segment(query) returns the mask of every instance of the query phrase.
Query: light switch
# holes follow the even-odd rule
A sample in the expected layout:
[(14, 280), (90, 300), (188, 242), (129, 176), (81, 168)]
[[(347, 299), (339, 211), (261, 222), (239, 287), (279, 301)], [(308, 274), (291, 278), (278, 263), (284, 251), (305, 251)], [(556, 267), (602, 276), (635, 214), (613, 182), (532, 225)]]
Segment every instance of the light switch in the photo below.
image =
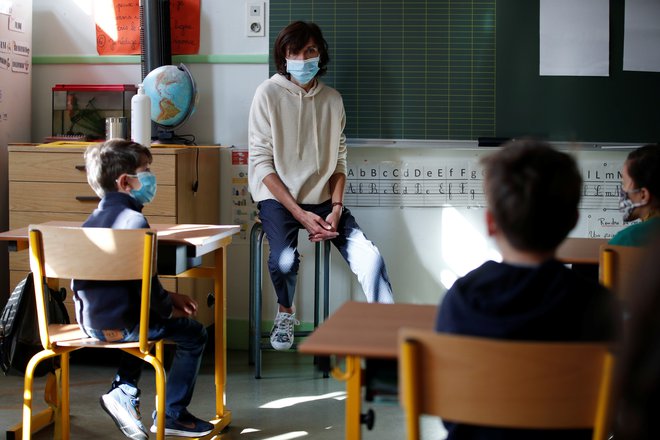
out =
[(246, 35), (249, 37), (265, 37), (265, 2), (259, 1), (252, 1), (250, 0), (246, 2)]

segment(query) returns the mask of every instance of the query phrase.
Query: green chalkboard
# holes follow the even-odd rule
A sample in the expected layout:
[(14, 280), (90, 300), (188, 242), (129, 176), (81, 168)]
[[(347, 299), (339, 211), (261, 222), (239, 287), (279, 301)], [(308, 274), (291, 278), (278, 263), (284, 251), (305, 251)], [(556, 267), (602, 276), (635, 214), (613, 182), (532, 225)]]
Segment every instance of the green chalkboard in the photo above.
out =
[(539, 77), (539, 2), (532, 0), (270, 0), (269, 35), (272, 43), (281, 29), (294, 20), (314, 21), (321, 27), (329, 44), (331, 61), (328, 73), (322, 80), (342, 92), (347, 113), (346, 136), (353, 139), (473, 140), (482, 137), (516, 137), (531, 135), (556, 141), (647, 142), (660, 140), (660, 73), (622, 72), (623, 36), (623, 1), (611, 0), (611, 52), (609, 77)]
[(534, 135), (552, 140), (571, 141), (618, 142), (656, 142), (660, 140), (660, 73), (623, 71), (624, 1), (610, 0), (610, 77), (561, 77), (539, 76), (539, 1), (507, 0), (497, 2), (497, 86), (496, 127), (499, 136), (514, 137), (525, 135)]

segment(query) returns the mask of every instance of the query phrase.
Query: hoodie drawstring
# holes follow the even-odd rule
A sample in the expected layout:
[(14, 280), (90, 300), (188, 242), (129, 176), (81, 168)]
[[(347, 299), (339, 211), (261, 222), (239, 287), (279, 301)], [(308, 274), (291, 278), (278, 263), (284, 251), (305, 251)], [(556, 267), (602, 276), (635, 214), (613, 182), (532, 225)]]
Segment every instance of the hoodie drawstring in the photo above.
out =
[(302, 98), (302, 92), (298, 92), (299, 102), (298, 122), (297, 145), (297, 154), (299, 159), (302, 159), (302, 151), (300, 141), (301, 137), (302, 125), (302, 105), (303, 107)]
[(319, 137), (317, 125), (317, 119), (315, 101), (315, 95), (312, 95), (312, 99), (313, 121), (313, 128), (316, 156), (317, 174), (320, 174), (320, 160), (319, 141), (318, 137)]
[[(317, 174), (320, 174), (320, 164), (319, 137), (317, 123), (317, 119), (315, 103), (315, 95), (311, 95), (312, 103), (312, 112), (313, 128), (316, 158)], [(298, 92), (299, 101), (298, 124), (297, 142), (297, 146), (296, 144), (298, 159), (302, 159), (302, 150), (301, 146), (302, 126), (303, 102), (303, 96), (302, 92)]]

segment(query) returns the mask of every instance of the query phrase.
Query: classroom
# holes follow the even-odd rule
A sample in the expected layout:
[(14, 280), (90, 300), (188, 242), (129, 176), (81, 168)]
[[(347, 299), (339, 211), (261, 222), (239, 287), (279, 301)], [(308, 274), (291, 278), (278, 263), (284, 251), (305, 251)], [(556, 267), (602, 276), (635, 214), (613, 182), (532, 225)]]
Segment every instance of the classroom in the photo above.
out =
[[(629, 226), (620, 212), (622, 192), (638, 206), (630, 208), (644, 224), (646, 208), (622, 168), (630, 152), (660, 141), (660, 43), (660, 8), (651, 0), (471, 0), (465, 1), (291, 0), (0, 0), (0, 306), (4, 306), (16, 285), (31, 271), (27, 226), (52, 222), (78, 227), (96, 207), (100, 197), (85, 175), (85, 147), (110, 138), (149, 139), (158, 192), (144, 214), (159, 236), (158, 268), (165, 291), (176, 290), (196, 301), (196, 317), (209, 336), (191, 409), (203, 419), (217, 418), (225, 431), (200, 438), (255, 439), (324, 438), (407, 438), (407, 418), (396, 394), (369, 398), (378, 367), (354, 353), (327, 352), (316, 346), (316, 325), (345, 312), (346, 304), (393, 301), (414, 326), (419, 312), (427, 317), (429, 330), (436, 322), (436, 310), (457, 280), (489, 261), (503, 261), (503, 251), (488, 225), (487, 158), (508, 142), (534, 138), (573, 158), (581, 177), (577, 219), (557, 252), (561, 263), (588, 266), (588, 275), (603, 282), (602, 246)], [(358, 221), (357, 229), (375, 248), (375, 265), (382, 265), (375, 294), (360, 264), (347, 264), (350, 249), (330, 246), (324, 231), (301, 231), (294, 251), (293, 288), (274, 287), (269, 256), (281, 257), (265, 237), (274, 232), (264, 200), (280, 199), (267, 179), (254, 184), (257, 126), (273, 124), (255, 110), (265, 82), (279, 71), (273, 47), (281, 30), (297, 20), (319, 24), (330, 60), (316, 80), (337, 91), (344, 118), (329, 110), (305, 114), (306, 101), (324, 101), (327, 95), (297, 95), (308, 83), (294, 81), (291, 115), (280, 116), (302, 126), (344, 123), (345, 177), (341, 194), (326, 195), (332, 206), (319, 218), (334, 218), (335, 207)], [(115, 369), (113, 355), (99, 356), (96, 364), (85, 349), (71, 355), (71, 438), (124, 437), (97, 403)], [(13, 401), (0, 410), (2, 430), (20, 429), (23, 377), (12, 375), (0, 378)], [(160, 125), (154, 115), (180, 111), (179, 103), (155, 102), (153, 93), (166, 93), (165, 73), (184, 77), (189, 91), (166, 92), (188, 103), (184, 114)], [(295, 346), (285, 351), (272, 350), (269, 333), (282, 316), (296, 324)], [(151, 367), (142, 376), (142, 416), (149, 431), (156, 392)], [(445, 439), (446, 431), (436, 417), (421, 417), (422, 438)], [(137, 138), (139, 84), (150, 99), (151, 113)], [(41, 395), (47, 378), (35, 380), (35, 413), (47, 407)], [(281, 132), (285, 140), (314, 142), (304, 130)], [(46, 427), (31, 438), (60, 436), (58, 423)], [(548, 228), (559, 224), (560, 207), (549, 207)], [(317, 146), (314, 164), (318, 180), (326, 163)], [(77, 317), (70, 288), (64, 303), (70, 317)], [(394, 352), (373, 357), (401, 359), (394, 338)], [(291, 304), (281, 305), (287, 290)], [(164, 77), (147, 74), (159, 68)], [(76, 374), (82, 382), (76, 396)]]

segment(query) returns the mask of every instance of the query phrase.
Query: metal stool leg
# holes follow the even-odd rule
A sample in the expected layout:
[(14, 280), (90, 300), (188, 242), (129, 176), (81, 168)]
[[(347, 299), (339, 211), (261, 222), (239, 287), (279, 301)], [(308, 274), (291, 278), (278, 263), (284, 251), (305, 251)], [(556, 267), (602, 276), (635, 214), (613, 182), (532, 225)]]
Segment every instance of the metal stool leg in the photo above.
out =
[(324, 305), (323, 320), (325, 321), (329, 314), (329, 297), (330, 291), (329, 287), (330, 269), (330, 242), (325, 240), (324, 245)]
[[(321, 242), (317, 242), (315, 248), (315, 281), (314, 314), (314, 329), (321, 323), (320, 317), (321, 305), (320, 301), (321, 281), (321, 271), (323, 274), (323, 320), (327, 319), (329, 312), (329, 294), (330, 252), (330, 241), (325, 241)], [(323, 266), (321, 269), (321, 261)]]
[(314, 298), (314, 328), (318, 327), (319, 323), (320, 292), (320, 280), (321, 260), (323, 256), (321, 252), (321, 249), (323, 242), (315, 242), (315, 275)]
[(264, 232), (261, 223), (256, 222), (252, 227), (250, 237), (250, 294), (249, 299), (250, 303), (249, 330), (249, 356), (250, 364), (255, 364), (255, 378), (261, 378), (261, 339), (262, 293), (262, 266), (263, 242)]
[(255, 325), (255, 288), (257, 276), (255, 269), (255, 260), (258, 252), (256, 244), (259, 226), (256, 222), (252, 227), (250, 233), (250, 244), (249, 263), (250, 267), (249, 280), (249, 334), (248, 347), (249, 351), (248, 356), (249, 365), (254, 365), (254, 343), (253, 338), (255, 331), (254, 327)]
[[(320, 322), (320, 316), (321, 304), (320, 300), (321, 280), (321, 270), (323, 273), (323, 321), (327, 318), (329, 311), (329, 274), (330, 252), (330, 241), (325, 241), (321, 242), (317, 242), (315, 248), (315, 280), (314, 303), (314, 328), (316, 329)], [(329, 373), (324, 370), (323, 377), (328, 379)], [(314, 364), (318, 364), (318, 357), (314, 356)], [(323, 266), (321, 269), (321, 260)]]
[[(262, 333), (262, 266), (264, 233), (261, 223), (257, 222), (252, 227), (250, 234), (250, 261), (249, 326), (249, 364), (255, 366), (255, 378), (261, 378), (262, 344), (262, 339), (269, 335)], [(327, 318), (329, 311), (329, 279), (330, 241), (315, 243), (315, 277), (314, 300), (314, 329), (320, 324), (321, 308), (323, 307), (323, 321)], [(323, 306), (321, 303), (320, 293), (321, 289), (321, 272), (323, 272)], [(301, 332), (301, 336), (306, 336), (309, 332)], [(328, 378), (328, 373), (324, 372), (324, 377)]]

